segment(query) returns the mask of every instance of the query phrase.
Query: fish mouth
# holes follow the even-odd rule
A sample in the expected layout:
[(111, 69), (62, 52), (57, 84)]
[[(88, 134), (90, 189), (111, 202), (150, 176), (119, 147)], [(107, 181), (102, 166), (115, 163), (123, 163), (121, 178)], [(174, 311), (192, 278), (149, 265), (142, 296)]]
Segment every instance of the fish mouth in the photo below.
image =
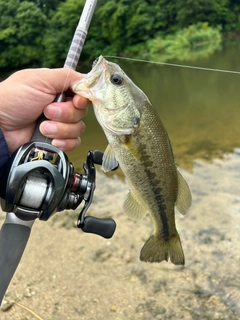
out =
[(107, 62), (103, 56), (101, 54), (92, 64), (92, 71), (94, 71), (94, 70), (99, 68), (99, 66), (102, 66), (102, 69), (106, 68), (107, 64)]
[[(101, 77), (101, 75), (104, 69), (106, 69), (107, 65), (107, 61), (105, 60), (103, 56), (99, 56), (99, 58), (98, 58), (93, 62), (92, 69), (83, 79), (76, 83), (71, 86), (71, 90), (75, 93), (83, 96), (92, 100), (92, 93), (90, 96), (90, 93), (93, 87), (97, 86), (98, 87), (100, 86), (100, 82), (98, 85), (98, 83)], [(100, 88), (95, 88), (98, 89)]]

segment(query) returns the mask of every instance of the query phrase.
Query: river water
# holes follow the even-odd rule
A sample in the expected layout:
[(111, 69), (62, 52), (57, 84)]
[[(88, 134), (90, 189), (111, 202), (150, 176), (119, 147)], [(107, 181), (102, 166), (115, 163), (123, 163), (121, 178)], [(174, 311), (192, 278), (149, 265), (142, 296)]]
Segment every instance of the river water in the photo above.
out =
[[(172, 145), (177, 165), (190, 186), (193, 199), (192, 206), (186, 217), (176, 213), (176, 220), (186, 257), (186, 266), (181, 275), (166, 272), (164, 263), (158, 267), (142, 266), (147, 279), (166, 279), (167, 287), (165, 294), (161, 291), (157, 297), (155, 291), (151, 291), (151, 286), (145, 281), (143, 289), (146, 293), (146, 306), (150, 299), (154, 299), (159, 307), (164, 307), (171, 300), (165, 315), (159, 315), (159, 319), (175, 319), (171, 312), (183, 319), (240, 319), (240, 277), (239, 272), (240, 254), (240, 237), (239, 233), (240, 217), (240, 91), (239, 82), (240, 74), (143, 63), (114, 59), (138, 86), (145, 92), (157, 110), (168, 132)], [(110, 180), (98, 173), (96, 200), (93, 209), (96, 215), (108, 213), (113, 216), (116, 209), (121, 210), (123, 201), (117, 202), (128, 189), (119, 169)], [(89, 149), (105, 149), (107, 143), (90, 107), (85, 120), (87, 127), (86, 133), (82, 137), (82, 146), (77, 150), (69, 154), (78, 169)], [(240, 71), (239, 48), (235, 46), (224, 48), (211, 56), (200, 60), (180, 62), (189, 65), (207, 68)], [(122, 240), (118, 239), (118, 244), (128, 250), (131, 234), (134, 243), (139, 244), (142, 240), (139, 234), (143, 231), (145, 240), (152, 231), (152, 223), (147, 219), (130, 227), (131, 231), (126, 231), (131, 222), (128, 218), (124, 223), (119, 221), (118, 230), (123, 233)], [(145, 318), (140, 316), (135, 319), (151, 319), (149, 313)], [(171, 285), (173, 282), (177, 289), (177, 295)], [(127, 292), (127, 297), (131, 300), (133, 296)], [(136, 287), (136, 292), (142, 291)], [(181, 300), (184, 295), (187, 300)], [(196, 304), (191, 300), (196, 298)], [(133, 249), (133, 255), (137, 254)]]
[[(139, 62), (135, 62), (117, 59), (108, 59), (114, 62), (117, 62), (133, 81), (146, 93), (153, 105), (157, 110), (168, 132), (173, 148), (176, 161), (178, 165), (188, 170), (193, 169), (195, 159), (200, 159), (211, 161), (216, 158), (220, 158), (240, 147), (240, 91), (238, 82), (240, 78), (240, 74), (226, 73), (214, 71), (209, 71)], [(71, 159), (76, 162), (78, 158), (83, 160), (88, 149), (100, 149), (104, 150), (107, 144), (105, 137), (95, 118), (91, 106), (85, 120), (87, 127), (86, 132), (82, 137), (82, 146), (70, 154)], [(208, 58), (192, 62), (187, 61), (180, 63), (200, 67), (237, 71), (240, 71), (239, 51), (237, 47), (227, 47)]]
[[(240, 235), (239, 231), (240, 219), (240, 110), (239, 105), (240, 97), (239, 80), (240, 74), (235, 74), (134, 62), (115, 59), (135, 83), (146, 93), (158, 112), (169, 134), (177, 164), (190, 187), (193, 199), (191, 210), (184, 217), (176, 211), (176, 224), (181, 238), (186, 260), (185, 268), (179, 268), (168, 263), (152, 264), (140, 262), (138, 257), (142, 246), (152, 232), (152, 221), (148, 216), (140, 222), (131, 221), (122, 212), (122, 206), (128, 187), (119, 169), (112, 175), (104, 175), (99, 169), (93, 204), (88, 213), (94, 216), (115, 218), (117, 228), (113, 238), (107, 241), (94, 235), (80, 233), (75, 229), (68, 230), (40, 221), (36, 226), (23, 261), (9, 290), (10, 297), (21, 297), (25, 305), (31, 304), (31, 308), (44, 315), (46, 319), (85, 319), (138, 320), (155, 319), (166, 320), (170, 319), (199, 320), (217, 319), (240, 320)], [(89, 149), (106, 149), (107, 142), (90, 106), (85, 122), (87, 127), (86, 132), (82, 137), (82, 144), (77, 150), (68, 153), (70, 160), (74, 162), (76, 169), (80, 171)], [(228, 47), (205, 59), (184, 63), (201, 67), (240, 71), (239, 51), (237, 47)], [(50, 221), (61, 226), (72, 225), (77, 213), (65, 212), (56, 214)], [(25, 283), (31, 283), (35, 296), (24, 299)], [(13, 317), (3, 314), (3, 320), (16, 317), (12, 309)], [(0, 213), (2, 221), (5, 215)], [(36, 246), (38, 253), (36, 260)]]

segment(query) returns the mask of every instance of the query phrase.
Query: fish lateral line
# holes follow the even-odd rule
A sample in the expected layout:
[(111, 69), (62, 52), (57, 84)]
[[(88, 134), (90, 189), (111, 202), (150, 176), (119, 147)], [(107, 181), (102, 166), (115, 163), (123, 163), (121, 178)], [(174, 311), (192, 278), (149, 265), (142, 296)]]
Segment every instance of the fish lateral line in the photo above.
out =
[[(132, 135), (127, 135), (129, 136), (124, 136), (125, 140), (122, 144), (124, 145), (135, 159), (143, 165), (145, 174), (147, 179), (151, 181), (152, 187), (151, 187), (156, 203), (155, 211), (158, 211), (154, 214), (158, 214), (162, 225), (161, 232), (161, 236), (166, 240), (170, 238), (170, 230), (168, 222), (167, 213), (166, 215), (167, 208), (163, 198), (161, 194), (163, 189), (159, 187), (159, 180), (156, 179), (156, 175), (151, 169), (153, 165), (152, 160), (151, 162), (147, 153), (144, 149), (144, 144), (139, 142), (138, 144), (134, 140)], [(129, 212), (128, 216), (131, 216), (131, 212)]]
[[(148, 155), (145, 149), (144, 144), (139, 142), (137, 144), (132, 137), (128, 137), (128, 141), (124, 143), (126, 148), (127, 147), (131, 154), (143, 165), (143, 169), (148, 180), (151, 181), (151, 189), (154, 196), (156, 202), (156, 206), (153, 210), (158, 211), (154, 214), (158, 214), (161, 222), (161, 227), (162, 225), (161, 231), (162, 237), (166, 240), (170, 238), (170, 230), (168, 222), (167, 213), (167, 208), (162, 195), (162, 189), (159, 185), (159, 181), (156, 176), (156, 175), (151, 169), (154, 163), (150, 160)], [(147, 210), (150, 211), (152, 210)]]

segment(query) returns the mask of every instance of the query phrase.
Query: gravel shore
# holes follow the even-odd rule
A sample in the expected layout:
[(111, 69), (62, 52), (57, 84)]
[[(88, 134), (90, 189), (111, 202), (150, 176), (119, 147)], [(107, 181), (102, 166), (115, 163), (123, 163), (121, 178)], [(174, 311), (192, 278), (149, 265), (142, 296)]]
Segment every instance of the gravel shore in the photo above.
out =
[[(178, 267), (166, 262), (155, 264), (139, 262), (139, 253), (143, 244), (152, 232), (152, 222), (148, 216), (139, 222), (134, 222), (122, 214), (122, 205), (128, 188), (124, 180), (116, 175), (110, 178), (97, 171), (97, 186), (94, 199), (89, 214), (100, 217), (113, 217), (118, 225), (113, 238), (107, 240), (98, 236), (84, 233), (74, 226), (78, 212), (70, 211), (58, 213), (47, 222), (36, 221), (27, 247), (20, 264), (10, 285), (0, 312), (0, 320), (31, 320), (35, 319), (54, 320), (109, 320), (192, 319), (210, 320), (217, 319), (240, 320), (240, 276), (239, 272), (240, 256), (240, 198), (239, 185), (240, 159), (238, 154), (233, 153), (223, 159), (209, 163), (195, 161), (192, 172), (181, 170), (192, 191), (193, 203), (189, 212), (184, 217), (176, 212), (176, 223), (181, 238), (186, 260), (186, 267)], [(0, 224), (4, 221), (5, 213), (0, 212)]]

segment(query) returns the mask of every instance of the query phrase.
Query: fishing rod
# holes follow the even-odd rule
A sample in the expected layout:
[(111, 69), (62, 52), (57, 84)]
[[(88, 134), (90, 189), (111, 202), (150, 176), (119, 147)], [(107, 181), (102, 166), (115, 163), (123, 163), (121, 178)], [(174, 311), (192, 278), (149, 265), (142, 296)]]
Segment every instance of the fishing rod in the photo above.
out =
[[(50, 144), (52, 140), (47, 139), (40, 133), (39, 126), (46, 119), (43, 114), (39, 119), (34, 133), (30, 142), (23, 145), (11, 156), (4, 175), (1, 179), (1, 206), (3, 211), (7, 212), (5, 220), (0, 231), (0, 305), (11, 280), (19, 263), (28, 241), (34, 221), (38, 218), (47, 221), (55, 212), (67, 209), (76, 209), (83, 200), (84, 205), (78, 217), (77, 226), (85, 232), (97, 234), (106, 238), (111, 238), (115, 231), (116, 225), (114, 220), (110, 219), (99, 219), (85, 215), (92, 202), (95, 186), (95, 164), (101, 165), (103, 153), (97, 150), (89, 152), (83, 167), (84, 173), (80, 174), (75, 171), (73, 164), (69, 161), (67, 156), (64, 152)], [(76, 69), (79, 60), (89, 27), (97, 2), (97, 0), (86, 0), (78, 25), (74, 34), (64, 66), (66, 68)], [(63, 93), (56, 97), (55, 101), (66, 101), (66, 95)]]
[[(85, 41), (95, 8), (97, 4), (97, 0), (86, 0), (85, 4), (76, 29), (64, 64), (64, 68), (70, 68), (76, 70), (78, 63)], [(47, 120), (45, 116), (42, 114), (39, 119), (34, 133), (31, 140), (34, 141), (42, 141), (42, 142), (46, 141), (46, 137), (42, 135), (39, 129), (41, 123), (45, 120)], [(57, 102), (66, 102), (66, 96), (64, 92), (58, 95), (57, 95), (54, 101)], [(52, 139), (48, 139), (50, 143)]]

